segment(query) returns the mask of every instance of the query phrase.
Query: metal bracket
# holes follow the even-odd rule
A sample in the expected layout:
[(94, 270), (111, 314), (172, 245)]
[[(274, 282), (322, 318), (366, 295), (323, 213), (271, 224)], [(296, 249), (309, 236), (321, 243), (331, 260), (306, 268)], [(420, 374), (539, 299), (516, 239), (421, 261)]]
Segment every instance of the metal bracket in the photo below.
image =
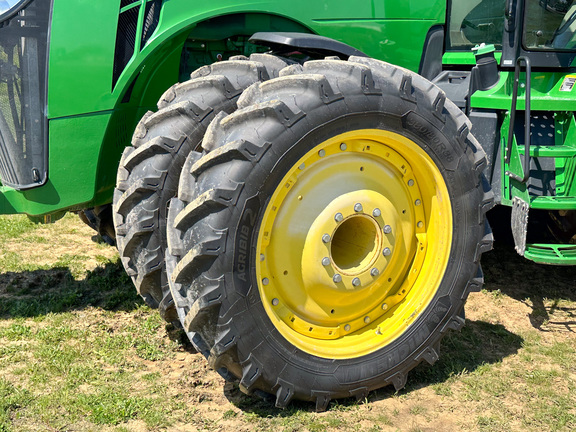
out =
[(526, 247), (526, 240), (529, 208), (529, 204), (525, 201), (518, 197), (514, 197), (512, 205), (511, 226), (513, 236), (515, 244), (515, 248), (519, 255), (524, 256)]

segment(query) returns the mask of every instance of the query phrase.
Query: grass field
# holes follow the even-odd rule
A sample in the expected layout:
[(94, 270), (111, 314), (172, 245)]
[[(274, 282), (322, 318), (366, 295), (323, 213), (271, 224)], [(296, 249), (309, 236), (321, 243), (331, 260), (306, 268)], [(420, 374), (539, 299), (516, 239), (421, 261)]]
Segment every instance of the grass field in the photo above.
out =
[(443, 342), (440, 360), (433, 367), (421, 365), (411, 373), (406, 389), (396, 394), (391, 387), (370, 394), (366, 401), (345, 400), (331, 403), (328, 412), (315, 413), (312, 404), (294, 403), (286, 410), (277, 410), (261, 400), (243, 395), (213, 372), (199, 354), (192, 354), (178, 331), (163, 323), (156, 311), (144, 306), (124, 273), (115, 248), (95, 242), (92, 231), (71, 214), (53, 225), (34, 225), (23, 217), (0, 217), (0, 431), (229, 431), (269, 430), (274, 431), (568, 431), (576, 429), (576, 269), (534, 265), (515, 255), (511, 247), (501, 245), (483, 257), (486, 282), (484, 291), (472, 294), (467, 304), (467, 326), (459, 333), (451, 333)]

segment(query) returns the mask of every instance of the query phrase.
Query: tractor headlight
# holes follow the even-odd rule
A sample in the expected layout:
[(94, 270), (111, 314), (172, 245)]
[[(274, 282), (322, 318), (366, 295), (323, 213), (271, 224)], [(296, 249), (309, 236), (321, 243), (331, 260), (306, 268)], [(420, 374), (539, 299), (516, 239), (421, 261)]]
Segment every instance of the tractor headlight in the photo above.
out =
[(0, 23), (4, 22), (5, 20), (10, 18), (18, 13), (30, 0), (0, 0)]

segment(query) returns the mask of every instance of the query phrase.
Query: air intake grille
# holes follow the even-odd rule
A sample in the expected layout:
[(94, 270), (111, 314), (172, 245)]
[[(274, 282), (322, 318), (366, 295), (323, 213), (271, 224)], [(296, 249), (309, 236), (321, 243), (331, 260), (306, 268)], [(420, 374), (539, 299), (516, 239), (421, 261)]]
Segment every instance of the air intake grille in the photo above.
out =
[(47, 176), (47, 129), (46, 106), (47, 50), (47, 37), (51, 4), (51, 0), (34, 0), (0, 29), (0, 176), (3, 184), (18, 189), (25, 189), (35, 187), (45, 183)]
[(156, 29), (158, 25), (159, 21), (160, 13), (162, 6), (163, 0), (154, 0), (147, 3), (146, 8), (145, 18), (143, 26), (143, 30), (141, 42), (141, 48), (145, 46), (145, 45)]
[(134, 53), (137, 29), (138, 18), (140, 6), (136, 6), (124, 12), (119, 15), (118, 27), (116, 39), (114, 62), (112, 87), (114, 87), (120, 75), (128, 63)]

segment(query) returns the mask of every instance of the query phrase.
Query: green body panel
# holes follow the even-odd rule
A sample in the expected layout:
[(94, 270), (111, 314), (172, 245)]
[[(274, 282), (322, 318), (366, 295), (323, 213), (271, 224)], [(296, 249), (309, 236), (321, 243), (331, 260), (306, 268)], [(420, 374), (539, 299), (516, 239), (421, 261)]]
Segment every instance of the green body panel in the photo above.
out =
[[(124, 147), (128, 144), (137, 121), (146, 110), (153, 109), (160, 95), (188, 71), (182, 71), (182, 48), (199, 42), (193, 38), (204, 37), (199, 46), (211, 45), (212, 49), (199, 57), (210, 62), (225, 38), (238, 33), (239, 29), (247, 36), (256, 31), (307, 31), (340, 40), (376, 58), (389, 61), (414, 70), (418, 70), (427, 33), (432, 26), (444, 23), (446, 12), (445, 0), (413, 0), (401, 1), (383, 0), (357, 3), (348, 1), (316, 2), (297, 0), (286, 2), (256, 0), (245, 2), (217, 0), (208, 3), (185, 0), (164, 0), (156, 30), (142, 47), (140, 38), (147, 0), (138, 1), (123, 8), (123, 12), (139, 6), (139, 16), (133, 55), (113, 88), (113, 71), (119, 12), (119, 1), (98, 2), (86, 0), (54, 0), (50, 38), (48, 82), (49, 156), (49, 180), (45, 185), (28, 191), (17, 191), (3, 186), (0, 197), (0, 213), (21, 213), (39, 215), (103, 204), (111, 201), (119, 158)], [(234, 17), (226, 22), (225, 17)]]
[[(573, 75), (573, 73), (558, 71), (556, 72), (532, 72), (531, 77), (531, 109), (534, 111), (576, 111), (576, 89), (570, 92), (564, 92), (559, 90), (567, 75)], [(502, 71), (498, 84), (489, 90), (485, 91), (477, 91), (471, 97), (471, 106), (477, 108), (507, 110), (511, 109), (511, 102), (513, 87), (514, 75), (514, 71)], [(520, 73), (520, 87), (518, 92), (517, 109), (523, 110), (525, 105), (524, 99), (525, 93), (525, 74)]]

